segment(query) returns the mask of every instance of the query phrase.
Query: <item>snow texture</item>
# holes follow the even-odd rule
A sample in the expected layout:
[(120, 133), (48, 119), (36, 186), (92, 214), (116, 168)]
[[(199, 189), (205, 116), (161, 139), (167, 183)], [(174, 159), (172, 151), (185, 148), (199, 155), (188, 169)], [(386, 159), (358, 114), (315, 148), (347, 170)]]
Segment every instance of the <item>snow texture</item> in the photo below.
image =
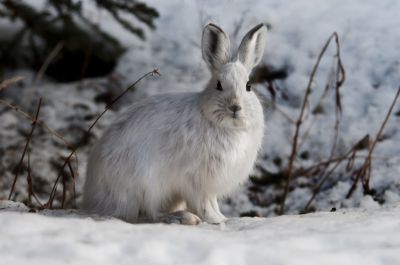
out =
[(218, 226), (205, 224), (193, 227), (159, 224), (146, 224), (134, 225), (110, 218), (93, 218), (66, 211), (54, 211), (37, 214), (21, 212), (21, 204), (1, 201), (0, 208), (9, 208), (0, 212), (0, 251), (2, 264), (99, 264), (205, 264), (209, 265), (262, 264), (285, 264), (352, 265), (357, 264), (374, 265), (383, 264), (388, 265), (400, 263), (400, 205), (391, 205), (380, 209), (367, 211), (359, 210), (345, 210), (337, 212), (325, 212), (303, 215), (291, 215), (267, 218), (233, 218)]

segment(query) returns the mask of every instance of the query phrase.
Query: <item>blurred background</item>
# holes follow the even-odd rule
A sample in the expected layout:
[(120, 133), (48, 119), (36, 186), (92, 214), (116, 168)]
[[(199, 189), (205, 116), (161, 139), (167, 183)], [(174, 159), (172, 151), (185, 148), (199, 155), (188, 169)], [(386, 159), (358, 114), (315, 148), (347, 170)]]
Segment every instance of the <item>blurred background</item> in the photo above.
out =
[[(234, 47), (238, 46), (244, 34), (256, 24), (265, 23), (269, 30), (264, 58), (252, 75), (251, 79), (265, 108), (266, 123), (265, 142), (253, 173), (238, 191), (222, 201), (222, 211), (231, 216), (270, 216), (285, 213), (297, 213), (351, 207), (375, 208), (381, 205), (400, 201), (400, 107), (395, 105), (392, 112), (388, 112), (400, 83), (400, 20), (397, 13), (400, 8), (400, 2), (395, 0), (370, 1), (318, 0), (255, 0), (251, 1), (225, 0), (220, 1), (202, 0), (138, 1), (116, 0), (1, 0), (0, 5), (0, 144), (0, 199), (11, 199), (23, 202), (33, 209), (51, 207), (46, 203), (54, 196), (53, 208), (74, 208), (80, 200), (88, 151), (107, 126), (132, 102), (156, 93), (171, 93), (202, 90), (210, 75), (201, 57), (200, 45), (202, 28), (209, 22), (217, 24), (229, 34)], [(88, 134), (88, 129), (108, 104), (140, 77), (156, 68), (162, 76), (148, 76), (121, 98), (99, 121)], [(302, 108), (304, 112), (295, 151), (292, 143)], [(41, 97), (38, 121), (30, 133)], [(68, 160), (71, 150), (78, 152)], [(314, 68), (315, 78), (309, 81)], [(390, 118), (383, 128), (385, 117)], [(306, 91), (310, 92), (305, 102)], [(319, 66), (314, 67), (320, 57)]]

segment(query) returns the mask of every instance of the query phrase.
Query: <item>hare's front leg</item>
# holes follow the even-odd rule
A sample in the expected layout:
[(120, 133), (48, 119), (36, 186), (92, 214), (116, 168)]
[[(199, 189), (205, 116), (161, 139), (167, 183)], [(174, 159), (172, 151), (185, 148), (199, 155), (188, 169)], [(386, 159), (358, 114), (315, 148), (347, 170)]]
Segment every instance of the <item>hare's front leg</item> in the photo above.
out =
[(216, 197), (211, 197), (213, 198), (205, 198), (202, 200), (198, 202), (188, 202), (188, 208), (201, 217), (206, 222), (210, 224), (218, 224), (223, 222), (227, 219), (220, 211)]
[(216, 197), (212, 198), (213, 199), (208, 200), (208, 204), (206, 204), (205, 211), (206, 214), (204, 219), (205, 219), (206, 222), (211, 223), (218, 224), (223, 222), (227, 220), (227, 219), (221, 212), (219, 208), (218, 202)]

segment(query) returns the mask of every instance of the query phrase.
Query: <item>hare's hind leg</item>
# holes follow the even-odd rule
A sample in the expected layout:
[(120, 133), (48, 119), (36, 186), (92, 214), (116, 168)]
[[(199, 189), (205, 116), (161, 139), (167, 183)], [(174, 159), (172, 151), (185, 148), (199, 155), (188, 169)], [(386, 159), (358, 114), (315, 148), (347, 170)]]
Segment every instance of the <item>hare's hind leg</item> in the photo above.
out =
[(201, 222), (200, 218), (194, 214), (186, 211), (186, 204), (184, 200), (177, 194), (167, 192), (167, 195), (159, 193), (157, 194), (151, 193), (153, 194), (148, 193), (148, 197), (146, 198), (145, 215), (147, 217), (147, 221), (145, 218), (143, 221), (156, 222), (161, 222), (171, 224), (197, 225)]
[(198, 225), (201, 221), (201, 219), (196, 215), (186, 210), (186, 202), (182, 200), (178, 197), (176, 197), (170, 204), (166, 209), (164, 209), (165, 214), (163, 214), (159, 215), (158, 221), (171, 224), (171, 223), (187, 225)]
[(159, 217), (159, 221), (162, 222), (170, 224), (175, 223), (173, 224), (193, 225), (197, 225), (201, 223), (201, 219), (196, 215), (190, 212), (181, 210), (165, 214)]

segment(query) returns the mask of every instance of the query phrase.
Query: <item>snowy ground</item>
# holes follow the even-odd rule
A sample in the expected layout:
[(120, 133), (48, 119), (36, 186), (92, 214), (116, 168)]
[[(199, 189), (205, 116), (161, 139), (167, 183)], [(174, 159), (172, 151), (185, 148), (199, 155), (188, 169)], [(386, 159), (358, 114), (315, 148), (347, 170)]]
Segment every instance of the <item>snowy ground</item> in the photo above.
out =
[(6, 211), (0, 212), (0, 249), (2, 264), (124, 264), (205, 264), (209, 265), (262, 264), (276, 265), (285, 264), (352, 265), (356, 264), (371, 265), (394, 265), (400, 263), (400, 205), (391, 205), (378, 210), (369, 211), (361, 210), (348, 210), (336, 212), (325, 212), (303, 215), (291, 215), (267, 218), (234, 218), (219, 226), (203, 224), (197, 227), (189, 227), (177, 225), (151, 224), (132, 225), (115, 219), (99, 218), (92, 218), (64, 211), (45, 212), (41, 214), (25, 213), (22, 206), (3, 201), (0, 208), (11, 207)]

